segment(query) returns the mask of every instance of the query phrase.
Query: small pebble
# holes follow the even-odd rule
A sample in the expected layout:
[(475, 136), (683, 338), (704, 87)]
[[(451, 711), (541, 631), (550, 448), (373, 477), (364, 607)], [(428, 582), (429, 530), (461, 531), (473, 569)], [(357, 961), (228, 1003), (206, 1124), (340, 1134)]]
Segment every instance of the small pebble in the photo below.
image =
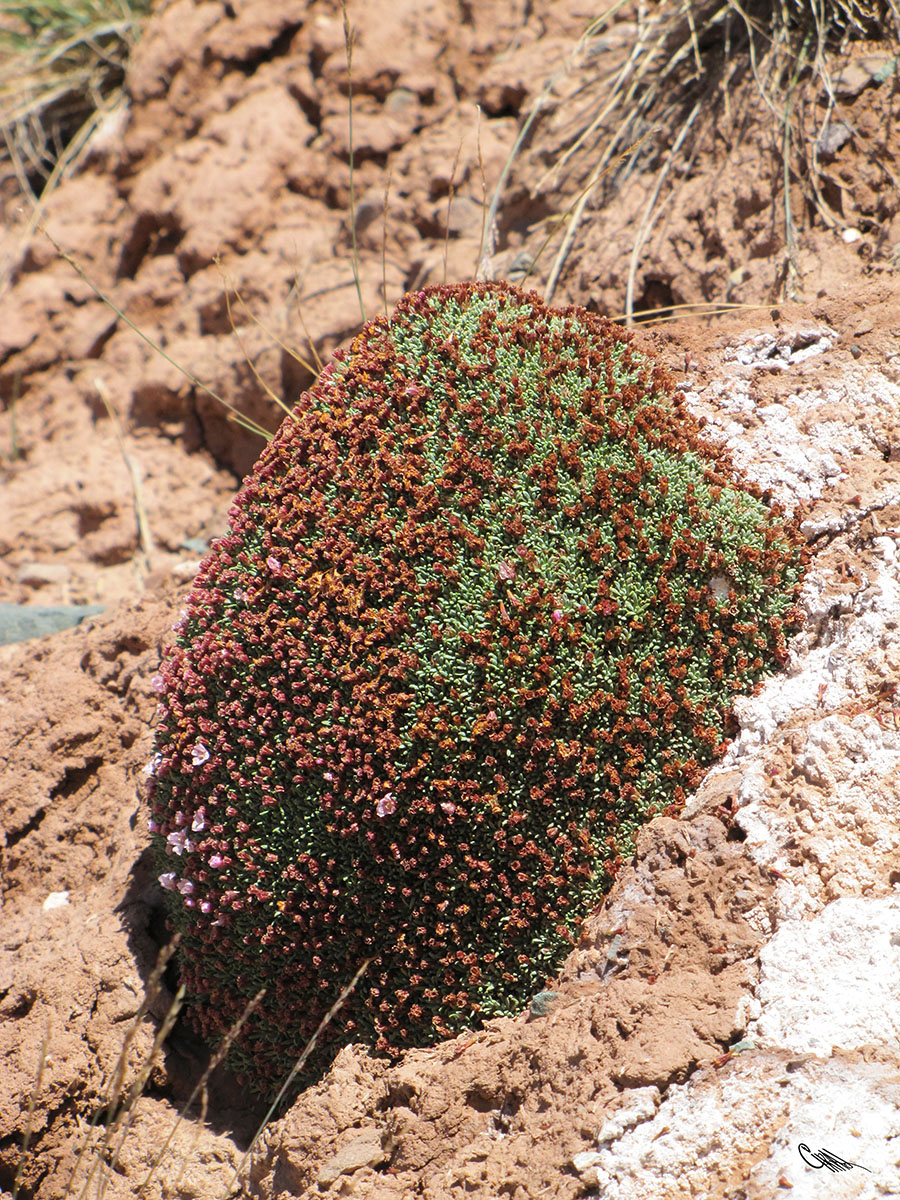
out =
[(844, 122), (838, 121), (829, 124), (821, 133), (817, 141), (817, 149), (820, 154), (827, 155), (833, 155), (848, 141), (852, 138), (853, 134), (851, 127)]
[(548, 1011), (554, 1000), (558, 998), (558, 993), (554, 991), (541, 991), (534, 996), (531, 1002), (529, 1011), (534, 1016), (542, 1017), (547, 1015)]
[(61, 584), (67, 582), (71, 576), (71, 568), (63, 563), (55, 563), (25, 562), (16, 570), (16, 581), (28, 587), (37, 588), (50, 584)]
[(584, 1151), (575, 1155), (572, 1160), (572, 1164), (578, 1174), (582, 1175), (587, 1171), (599, 1165), (603, 1160), (604, 1156), (601, 1152), (595, 1151)]
[(180, 583), (187, 583), (194, 579), (198, 572), (201, 564), (199, 560), (193, 559), (180, 561), (173, 566), (171, 574), (176, 581)]

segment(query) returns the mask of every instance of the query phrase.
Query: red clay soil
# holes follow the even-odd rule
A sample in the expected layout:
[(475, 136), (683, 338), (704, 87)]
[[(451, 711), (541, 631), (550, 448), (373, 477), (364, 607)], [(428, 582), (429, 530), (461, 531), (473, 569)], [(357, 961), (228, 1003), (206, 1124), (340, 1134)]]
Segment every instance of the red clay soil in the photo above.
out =
[[(351, 255), (348, 75), (340, 5), (308, 0), (159, 2), (128, 67), (127, 104), (100, 129), (80, 170), (49, 197), (42, 231), (29, 231), (11, 201), (0, 256), (10, 266), (0, 301), (0, 601), (25, 606), (97, 604), (106, 610), (61, 633), (0, 648), (0, 1191), (30, 1200), (78, 1197), (511, 1196), (772, 1196), (809, 1182), (779, 1140), (805, 1102), (791, 1062), (810, 1063), (809, 1096), (826, 1094), (837, 1054), (846, 1083), (873, 1071), (886, 1089), (899, 1068), (889, 1017), (808, 1053), (775, 1028), (777, 937), (844, 901), (890, 902), (900, 884), (896, 614), (892, 612), (900, 533), (900, 315), (897, 75), (863, 68), (841, 96), (841, 117), (854, 132), (821, 167), (832, 225), (796, 191), (797, 270), (786, 271), (781, 182), (768, 111), (747, 88), (739, 125), (710, 137), (670, 196), (637, 264), (635, 308), (722, 299), (756, 306), (725, 317), (638, 327), (637, 344), (672, 370), (713, 437), (726, 440), (743, 469), (800, 514), (815, 554), (787, 679), (738, 710), (741, 732), (723, 765), (712, 770), (682, 817), (655, 820), (546, 997), (524, 1005), (522, 1015), (391, 1063), (352, 1046), (243, 1159), (262, 1116), (220, 1068), (153, 1166), (209, 1056), (181, 1020), (154, 1049), (178, 979), (172, 969), (151, 986), (166, 927), (149, 851), (143, 769), (151, 755), (156, 698), (151, 681), (206, 542), (224, 529), (230, 499), (263, 443), (137, 335), (54, 247), (51, 237), (146, 335), (243, 414), (271, 430), (294, 399), (361, 322)], [(590, 95), (591, 58), (575, 49), (591, 11), (576, 1), (381, 0), (352, 6), (355, 186), (361, 298), (367, 314), (380, 311), (412, 286), (471, 277), (487, 245), (492, 273), (515, 280), (577, 188), (577, 169), (552, 187), (545, 174), (562, 149), (575, 95)], [(555, 300), (621, 313), (634, 231), (655, 177), (648, 169), (589, 203), (563, 267)], [(482, 220), (525, 115), (552, 76), (557, 83), (502, 188), (495, 231)], [(699, 1111), (709, 1095), (733, 1139), (678, 1132), (683, 1096)], [(626, 10), (603, 53), (619, 54), (630, 29)], [(553, 248), (528, 283), (546, 283)], [(652, 1125), (650, 1149), (629, 1148)]]

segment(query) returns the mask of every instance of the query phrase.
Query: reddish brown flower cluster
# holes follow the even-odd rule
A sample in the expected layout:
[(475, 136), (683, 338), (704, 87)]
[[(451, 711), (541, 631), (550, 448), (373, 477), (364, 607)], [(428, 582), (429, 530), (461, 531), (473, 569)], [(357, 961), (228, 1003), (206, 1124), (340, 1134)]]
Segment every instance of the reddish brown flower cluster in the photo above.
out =
[(255, 1089), (276, 1090), (327, 1009), (364, 960), (372, 964), (322, 1040), (321, 1065), (336, 1045), (362, 1038), (385, 1050), (434, 1039), (491, 1015), (514, 1012), (545, 983), (646, 819), (683, 798), (724, 744), (732, 696), (782, 660), (805, 556), (797, 532), (707, 444), (663, 375), (648, 365), (614, 326), (579, 310), (548, 311), (536, 296), (486, 282), (431, 289), (405, 297), (391, 317), (368, 324), (345, 355), (338, 354), (267, 449), (234, 503), (229, 534), (214, 546), (193, 588), (176, 647), (162, 671), (163, 709), (151, 790), (161, 877), (182, 939), (182, 971), (199, 1028), (211, 1036), (224, 1034), (262, 985), (268, 992), (241, 1032), (231, 1059)]

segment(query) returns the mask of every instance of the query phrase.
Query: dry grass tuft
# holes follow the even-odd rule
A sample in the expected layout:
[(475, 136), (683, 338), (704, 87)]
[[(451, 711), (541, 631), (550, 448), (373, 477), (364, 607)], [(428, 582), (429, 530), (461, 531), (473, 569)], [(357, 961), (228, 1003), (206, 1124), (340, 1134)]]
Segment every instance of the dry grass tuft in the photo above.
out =
[[(580, 45), (580, 81), (567, 99), (560, 137), (564, 148), (542, 181), (539, 189), (555, 188), (569, 195), (583, 188), (586, 180), (606, 175), (599, 205), (635, 170), (655, 172), (656, 180), (635, 232), (626, 305), (630, 324), (636, 263), (665, 199), (674, 190), (713, 131), (733, 127), (735, 98), (745, 80), (753, 83), (771, 115), (774, 140), (781, 154), (785, 184), (795, 179), (828, 223), (834, 223), (817, 190), (817, 140), (836, 115), (837, 103), (828, 65), (854, 39), (900, 42), (900, 11), (895, 0), (684, 0), (667, 0), (649, 5), (640, 0), (617, 0), (588, 27)], [(572, 215), (567, 236), (551, 269), (544, 300), (550, 302), (584, 205)], [(794, 222), (785, 185), (786, 286), (790, 281), (794, 250)], [(824, 92), (827, 98), (826, 116), (816, 129), (810, 101)], [(626, 155), (627, 147), (648, 138), (640, 155)]]
[(3, 139), (0, 148), (0, 167), (13, 172), (24, 195), (36, 202), (45, 189), (77, 162), (89, 137), (100, 121), (121, 103), (125, 64), (150, 6), (149, 0), (4, 0), (0, 14), (0, 123)]

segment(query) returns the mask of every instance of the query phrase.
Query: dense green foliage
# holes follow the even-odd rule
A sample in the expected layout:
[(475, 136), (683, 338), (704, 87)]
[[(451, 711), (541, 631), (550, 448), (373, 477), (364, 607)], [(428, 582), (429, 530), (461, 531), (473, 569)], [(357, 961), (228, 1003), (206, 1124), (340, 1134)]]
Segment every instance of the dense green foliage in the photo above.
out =
[(797, 532), (707, 444), (664, 375), (652, 368), (614, 325), (579, 310), (548, 311), (535, 296), (498, 284), (466, 284), (409, 294), (390, 317), (368, 324), (346, 354), (338, 354), (269, 446), (234, 502), (228, 535), (214, 545), (201, 570), (159, 685), (163, 701), (151, 795), (161, 876), (182, 941), (182, 969), (197, 1024), (210, 1036), (226, 1031), (261, 985), (269, 992), (238, 1038), (232, 1061), (257, 1091), (276, 1089), (334, 998), (366, 957), (374, 961), (324, 1038), (326, 1051), (354, 1039), (387, 1049), (429, 1041), (493, 1015), (514, 1013), (546, 983), (648, 817), (680, 801), (724, 744), (732, 697), (782, 660), (804, 559)]

